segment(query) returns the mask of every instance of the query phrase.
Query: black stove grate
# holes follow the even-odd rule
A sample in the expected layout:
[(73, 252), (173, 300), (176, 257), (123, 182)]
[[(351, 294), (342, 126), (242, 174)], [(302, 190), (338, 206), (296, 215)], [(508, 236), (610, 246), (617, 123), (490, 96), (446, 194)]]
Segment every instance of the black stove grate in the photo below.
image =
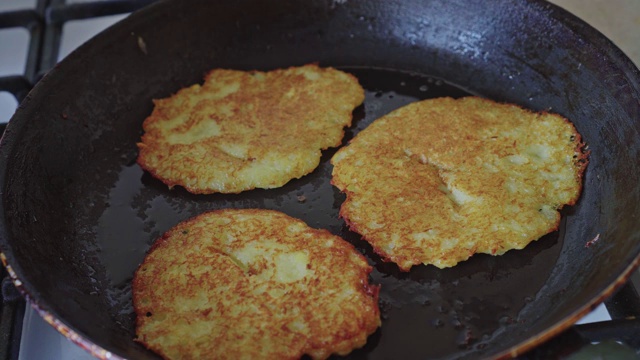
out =
[(22, 331), (22, 325), (25, 312), (25, 302), (21, 295), (13, 285), (13, 284), (3, 268), (2, 292), (2, 301), (0, 317), (0, 359), (4, 360), (13, 359), (18, 359), (20, 343), (20, 335)]
[[(0, 76), (0, 91), (10, 92), (20, 102), (43, 75), (57, 63), (60, 49), (63, 25), (68, 21), (93, 18), (110, 15), (130, 13), (158, 0), (126, 0), (90, 1), (66, 4), (65, 0), (37, 0), (35, 8), (30, 9), (0, 12), (0, 30), (10, 28), (24, 28), (29, 32), (30, 37), (25, 68), (22, 75)], [(519, 358), (524, 359), (546, 359), (575, 357), (587, 351), (586, 359), (599, 355), (598, 351), (609, 353), (620, 350), (614, 347), (621, 343), (634, 349), (621, 350), (621, 354), (640, 356), (640, 297), (636, 288), (640, 286), (640, 274), (636, 273), (637, 280), (631, 281), (605, 302), (607, 309), (614, 320), (605, 322), (577, 325), (543, 345)], [(0, 315), (0, 360), (18, 359), (22, 321), (25, 311), (25, 302), (13, 285), (7, 275), (6, 270), (2, 268), (2, 301)], [(591, 354), (588, 344), (600, 343)], [(0, 124), (0, 134), (4, 131), (5, 124)], [(0, 51), (7, 51), (0, 44)]]

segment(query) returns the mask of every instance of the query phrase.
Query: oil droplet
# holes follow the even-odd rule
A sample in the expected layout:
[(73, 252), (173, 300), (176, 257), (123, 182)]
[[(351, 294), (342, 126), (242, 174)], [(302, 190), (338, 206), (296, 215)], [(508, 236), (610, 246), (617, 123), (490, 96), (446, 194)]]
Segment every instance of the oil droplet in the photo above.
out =
[(466, 329), (457, 334), (456, 341), (456, 342), (460, 348), (467, 348), (475, 341), (475, 337), (470, 329)]
[(514, 323), (514, 321), (512, 317), (510, 316), (503, 316), (499, 319), (499, 323), (503, 325), (506, 325)]

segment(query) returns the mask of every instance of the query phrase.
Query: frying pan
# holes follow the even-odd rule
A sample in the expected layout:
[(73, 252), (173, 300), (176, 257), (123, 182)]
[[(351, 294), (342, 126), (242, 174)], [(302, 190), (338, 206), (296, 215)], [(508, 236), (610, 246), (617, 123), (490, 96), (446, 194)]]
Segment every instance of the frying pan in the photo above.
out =
[[(347, 358), (463, 358), (506, 357), (519, 354), (564, 330), (620, 286), (639, 264), (640, 244), (640, 73), (618, 49), (593, 29), (561, 9), (541, 1), (294, 0), (264, 1), (171, 0), (158, 2), (134, 14), (78, 49), (42, 79), (21, 105), (8, 126), (0, 146), (1, 246), (4, 261), (17, 287), (47, 321), (98, 357), (152, 359), (157, 357), (134, 342), (130, 279), (152, 242), (174, 224), (207, 210), (231, 207), (277, 209), (346, 238), (365, 254), (374, 267), (372, 282), (382, 285), (380, 300), (383, 323), (364, 348), (355, 351)], [(170, 190), (135, 165), (142, 121), (152, 111), (152, 99), (165, 97), (201, 79), (206, 71), (215, 67), (266, 70), (313, 62), (353, 72), (366, 90), (365, 104), (354, 111), (354, 125), (346, 132), (345, 143), (375, 119), (411, 101), (428, 97), (478, 95), (536, 110), (556, 112), (572, 120), (591, 150), (582, 196), (576, 205), (563, 210), (561, 228), (520, 250), (497, 257), (479, 254), (449, 270), (420, 265), (403, 274), (395, 265), (381, 261), (358, 235), (349, 232), (337, 213), (344, 196), (329, 184), (332, 150), (325, 151), (319, 168), (309, 175), (273, 190), (254, 190), (234, 195), (192, 195), (179, 188)]]

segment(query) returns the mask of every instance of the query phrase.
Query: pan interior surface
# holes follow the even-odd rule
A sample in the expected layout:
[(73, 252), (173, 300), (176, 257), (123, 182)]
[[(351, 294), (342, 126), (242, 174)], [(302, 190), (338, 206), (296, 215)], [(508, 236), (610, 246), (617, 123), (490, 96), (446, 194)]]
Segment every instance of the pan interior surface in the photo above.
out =
[[(191, 0), (162, 2), (140, 11), (83, 46), (40, 82), (13, 118), (0, 146), (2, 172), (2, 250), (31, 300), (88, 339), (122, 358), (156, 358), (134, 341), (130, 279), (154, 240), (180, 221), (214, 208), (274, 208), (345, 238), (363, 252), (373, 266), (372, 283), (381, 284), (380, 302), (383, 324), (362, 349), (353, 352), (348, 359), (495, 357), (569, 320), (626, 272), (640, 253), (640, 225), (632, 215), (640, 213), (640, 135), (640, 74), (622, 54), (600, 35), (563, 11), (543, 2), (317, 1), (282, 1), (268, 5), (262, 1), (215, 2)], [(381, 115), (415, 100), (444, 96), (459, 97), (472, 94), (515, 103), (533, 110), (550, 110), (571, 119), (592, 151), (580, 202), (564, 210), (561, 228), (524, 248), (498, 257), (479, 254), (449, 270), (421, 265), (404, 274), (394, 264), (384, 263), (358, 235), (350, 232), (337, 214), (344, 197), (330, 183), (332, 149), (325, 151), (318, 170), (279, 189), (249, 191), (233, 195), (192, 195), (180, 188), (170, 189), (141, 170), (135, 162), (142, 121), (152, 111), (151, 99), (165, 97), (184, 87), (201, 81), (204, 72), (215, 67), (264, 70), (315, 62), (354, 73), (367, 92), (364, 105), (355, 110), (353, 127), (347, 130), (343, 144)], [(585, 247), (597, 235), (599, 240)]]
[[(313, 227), (327, 229), (353, 243), (375, 267), (371, 276), (374, 283), (382, 285), (380, 296), (383, 327), (371, 337), (366, 347), (351, 354), (350, 358), (402, 356), (407, 357), (445, 357), (453, 352), (464, 352), (484, 348), (498, 329), (517, 322), (518, 313), (540, 290), (559, 254), (563, 230), (549, 235), (522, 251), (511, 252), (500, 258), (480, 254), (452, 269), (441, 270), (431, 267), (421, 266), (407, 273), (401, 272), (394, 264), (384, 263), (358, 235), (349, 231), (339, 214), (339, 208), (345, 197), (330, 182), (332, 168), (329, 161), (336, 149), (324, 152), (320, 167), (310, 175), (290, 182), (281, 188), (269, 190), (255, 190), (234, 195), (197, 196), (180, 189), (168, 190), (166, 186), (143, 171), (133, 161), (121, 167), (115, 184), (105, 195), (108, 204), (97, 219), (88, 219), (87, 224), (99, 224), (92, 230), (98, 239), (99, 255), (109, 281), (119, 290), (109, 290), (113, 314), (128, 329), (133, 328), (130, 291), (131, 276), (152, 242), (173, 225), (196, 214), (218, 208), (263, 208), (279, 210), (302, 219)], [(460, 97), (468, 93), (437, 79), (421, 75), (380, 69), (342, 68), (356, 76), (366, 90), (366, 103), (354, 112), (354, 124), (345, 137), (344, 144), (373, 121), (396, 108), (420, 99), (444, 96)], [(422, 346), (424, 334), (434, 341), (427, 347)], [(530, 280), (531, 272), (539, 275)]]

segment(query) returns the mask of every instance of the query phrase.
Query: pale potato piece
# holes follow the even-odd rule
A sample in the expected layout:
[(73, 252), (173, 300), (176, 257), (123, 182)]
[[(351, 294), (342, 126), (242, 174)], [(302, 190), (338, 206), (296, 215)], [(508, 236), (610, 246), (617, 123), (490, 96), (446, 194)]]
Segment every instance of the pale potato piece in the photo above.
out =
[(368, 274), (372, 270), (364, 258), (351, 244), (325, 230), (312, 229), (303, 222), (276, 211), (252, 209), (226, 209), (206, 213), (178, 224), (157, 240), (136, 273), (133, 282), (133, 300), (137, 317), (136, 340), (167, 359), (295, 359), (307, 354), (316, 359), (323, 359), (334, 353), (343, 355), (365, 344), (368, 336), (380, 326), (378, 303), (378, 286), (368, 285)]
[(275, 188), (311, 172), (318, 166), (322, 150), (340, 145), (345, 127), (351, 124), (353, 109), (364, 101), (364, 91), (354, 76), (332, 68), (320, 68), (316, 64), (266, 72), (216, 69), (207, 74), (203, 85), (193, 85), (168, 98), (156, 100), (153, 112), (143, 123), (144, 134), (140, 143), (138, 164), (170, 187), (179, 185), (194, 193), (235, 193), (256, 188)]
[(566, 205), (575, 203), (581, 191), (582, 175), (587, 162), (580, 136), (570, 122), (558, 115), (530, 112), (514, 105), (502, 104), (476, 97), (467, 97), (462, 99), (438, 98), (409, 104), (375, 121), (335, 154), (332, 160), (333, 166), (332, 183), (348, 195), (339, 212), (352, 230), (361, 234), (385, 260), (394, 262), (405, 271), (418, 264), (432, 264), (440, 268), (451, 267), (477, 253), (500, 255), (511, 249), (522, 249), (530, 242), (558, 228), (560, 218), (559, 209)]

